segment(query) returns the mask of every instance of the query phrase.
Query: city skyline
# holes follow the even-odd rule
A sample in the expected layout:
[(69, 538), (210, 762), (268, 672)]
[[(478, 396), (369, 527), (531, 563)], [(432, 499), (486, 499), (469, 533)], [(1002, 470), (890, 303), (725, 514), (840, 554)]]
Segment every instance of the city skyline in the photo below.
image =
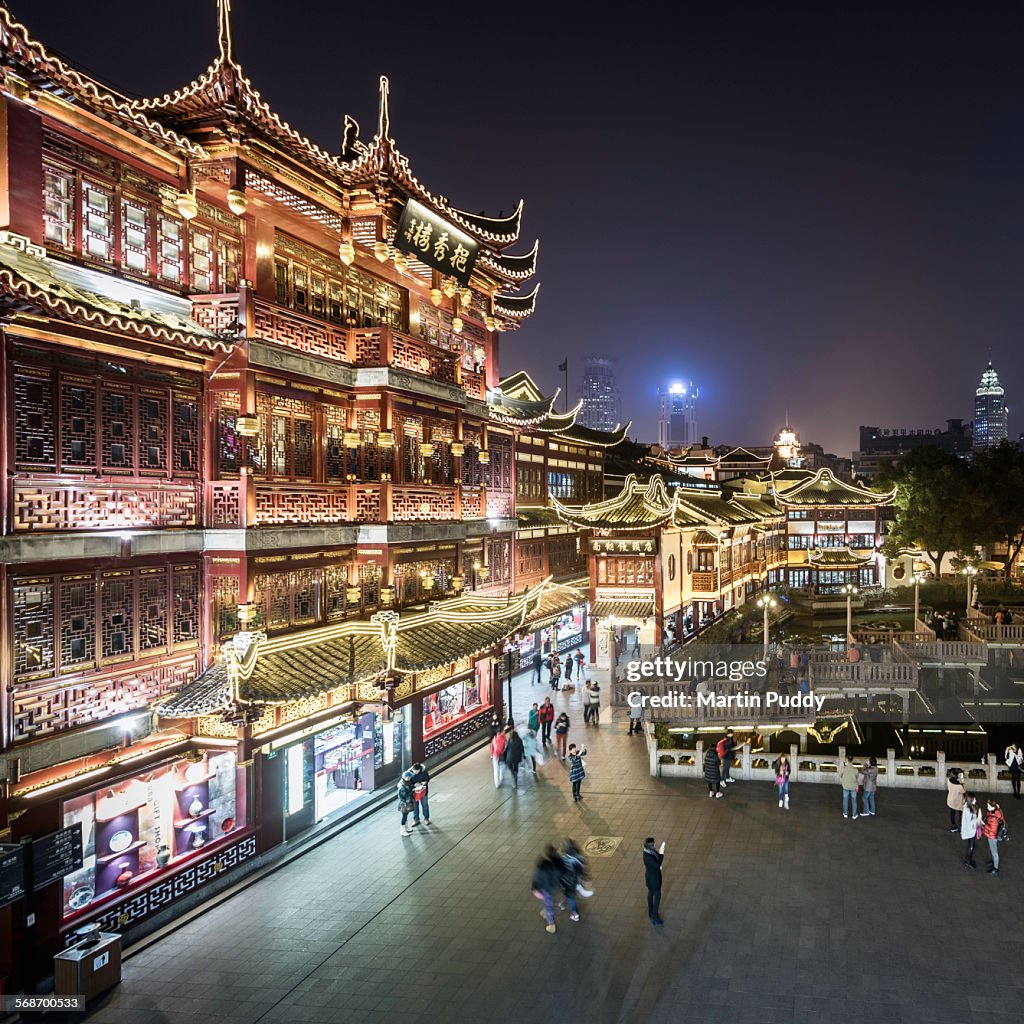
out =
[[(712, 437), (773, 437), (784, 409), (829, 450), (850, 453), (862, 423), (942, 424), (949, 416), (972, 418), (961, 381), (978, 378), (978, 346), (990, 351), (1012, 393), (1023, 367), (1016, 343), (1020, 315), (1014, 267), (1024, 216), (1014, 200), (1024, 164), (1024, 146), (1003, 126), (1020, 121), (1024, 83), (1013, 44), (1017, 17), (1006, 8), (986, 6), (967, 19), (951, 8), (931, 12), (925, 32), (915, 5), (739, 5), (739, 9), (683, 9), (679, 38), (651, 36), (642, 21), (592, 24), (593, 44), (568, 60), (577, 38), (530, 8), (515, 25), (502, 18), (503, 49), (529, 70), (482, 91), (451, 87), (437, 99), (487, 138), (513, 131), (528, 160), (454, 160), (453, 139), (423, 100), (420, 53), (450, 48), (449, 26), (420, 17), (387, 45), (355, 49), (339, 67), (330, 31), (304, 35), (302, 69), (282, 76), (270, 0), (248, 0), (235, 11), (238, 54), (268, 101), (301, 132), (331, 151), (339, 149), (339, 110), (349, 110), (365, 127), (374, 124), (377, 75), (391, 75), (392, 124), (425, 180), (443, 180), (456, 205), (496, 214), (527, 198), (523, 239), (541, 238), (537, 314), (503, 349), (504, 366), (525, 368), (549, 392), (563, 383), (557, 364), (568, 355), (573, 394), (586, 351), (630, 351), (630, 372), (620, 374), (624, 413), (638, 438), (655, 435), (657, 389), (674, 363), (702, 382), (703, 432)], [(215, 47), (214, 3), (200, 3), (179, 26), (127, 0), (109, 0), (106, 19), (83, 22), (71, 0), (39, 5), (14, 1), (14, 12), (37, 34), (129, 93), (156, 94), (178, 85), (182, 68), (204, 70)], [(109, 47), (109, 24), (124, 24), (167, 44), (167, 51)], [(487, 47), (460, 51), (461, 80), (493, 80)], [(654, 219), (637, 220), (635, 199), (609, 205), (608, 195), (654, 196), (669, 196)], [(334, 5), (310, 0), (307, 17), (330, 25)], [(786, 379), (789, 396), (762, 387), (769, 367)], [(685, 131), (664, 132), (664, 111), (673, 106)], [(841, 366), (840, 387), (819, 386)], [(1020, 429), (1011, 409), (1011, 438)]]

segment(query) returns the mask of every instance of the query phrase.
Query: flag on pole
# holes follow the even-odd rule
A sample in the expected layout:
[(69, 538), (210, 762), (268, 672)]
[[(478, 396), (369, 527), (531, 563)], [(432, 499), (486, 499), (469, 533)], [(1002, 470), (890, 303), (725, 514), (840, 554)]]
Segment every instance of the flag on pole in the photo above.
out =
[(558, 367), (559, 372), (567, 372), (568, 362), (566, 358)]

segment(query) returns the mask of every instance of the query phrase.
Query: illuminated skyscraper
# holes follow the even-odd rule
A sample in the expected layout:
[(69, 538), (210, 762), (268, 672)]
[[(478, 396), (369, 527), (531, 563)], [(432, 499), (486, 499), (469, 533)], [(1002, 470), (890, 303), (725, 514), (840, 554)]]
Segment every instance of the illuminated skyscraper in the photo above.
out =
[(576, 397), (583, 400), (583, 406), (577, 417), (577, 423), (590, 428), (605, 431), (611, 431), (621, 424), (621, 401), (615, 378), (615, 363), (612, 359), (601, 357), (586, 357), (582, 380)]
[(1005, 399), (1005, 392), (990, 361), (975, 392), (975, 415), (973, 427), (973, 447), (975, 451), (997, 446), (1008, 438), (1008, 414)]
[(658, 443), (662, 448), (669, 449), (687, 446), (697, 443), (699, 439), (696, 420), (696, 407), (699, 394), (697, 386), (691, 381), (678, 381), (659, 389), (659, 410)]

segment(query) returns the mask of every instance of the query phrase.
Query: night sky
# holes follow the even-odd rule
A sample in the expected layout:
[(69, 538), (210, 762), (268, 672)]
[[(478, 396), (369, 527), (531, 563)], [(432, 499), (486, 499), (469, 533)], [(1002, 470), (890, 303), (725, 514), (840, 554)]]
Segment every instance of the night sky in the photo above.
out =
[[(234, 0), (236, 53), (256, 86), (281, 116), (327, 149), (337, 150), (343, 113), (357, 117), (368, 140), (375, 131), (377, 76), (391, 76), (392, 133), (426, 187), (468, 210), (509, 211), (521, 196), (526, 200), (522, 250), (541, 238), (538, 311), (523, 329), (503, 339), (502, 371), (525, 367), (549, 390), (562, 383), (556, 365), (568, 355), (573, 396), (584, 353), (616, 355), (626, 414), (642, 439), (654, 439), (658, 384), (679, 376), (700, 384), (699, 430), (717, 443), (767, 444), (788, 413), (800, 436), (849, 457), (859, 424), (936, 428), (948, 417), (971, 418), (974, 387), (990, 354), (1008, 392), (1012, 436), (1024, 428), (1015, 397), (1024, 391), (1021, 341), (1024, 156), (1024, 78), (1019, 3), (683, 2), (667, 22), (656, 5), (592, 5), (573, 18), (552, 3), (481, 6)], [(10, 7), (41, 41), (131, 94), (152, 95), (187, 83), (208, 65), (215, 51), (215, 0), (180, 0), (172, 5), (124, 0), (10, 0)]]

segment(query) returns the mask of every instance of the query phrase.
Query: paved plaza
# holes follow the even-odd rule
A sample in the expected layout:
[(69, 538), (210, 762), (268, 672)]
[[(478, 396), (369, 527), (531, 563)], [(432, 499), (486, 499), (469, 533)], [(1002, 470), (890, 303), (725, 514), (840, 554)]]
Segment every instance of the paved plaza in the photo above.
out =
[[(589, 747), (583, 803), (574, 807), (563, 765), (550, 758), (537, 778), (495, 791), (487, 752), (480, 750), (435, 778), (430, 797), (435, 824), (402, 840), (393, 803), (126, 960), (123, 983), (89, 1019), (93, 1024), (225, 1022), (276, 1024), (329, 1021), (459, 1024), (488, 1021), (621, 1022), (921, 1022), (997, 1021), (1024, 1008), (1020, 915), (1024, 862), (1016, 840), (1004, 845), (1000, 878), (962, 869), (962, 843), (949, 833), (943, 793), (881, 789), (876, 818), (843, 821), (838, 786), (793, 785), (791, 812), (779, 811), (771, 788), (761, 783), (735, 783), (724, 800), (708, 800), (702, 781), (650, 779), (644, 740), (627, 736), (624, 712), (605, 709), (600, 727), (584, 727), (578, 695), (558, 695), (574, 718), (570, 738)], [(567, 837), (621, 839), (612, 853), (591, 860), (596, 895), (581, 902), (581, 922), (559, 915), (557, 935), (546, 935), (530, 885), (533, 863), (544, 843)], [(662, 929), (647, 919), (640, 849), (648, 833), (667, 841)], [(1024, 805), (1006, 799), (1009, 828), (1024, 849)], [(550, 691), (516, 682), (516, 711)]]

